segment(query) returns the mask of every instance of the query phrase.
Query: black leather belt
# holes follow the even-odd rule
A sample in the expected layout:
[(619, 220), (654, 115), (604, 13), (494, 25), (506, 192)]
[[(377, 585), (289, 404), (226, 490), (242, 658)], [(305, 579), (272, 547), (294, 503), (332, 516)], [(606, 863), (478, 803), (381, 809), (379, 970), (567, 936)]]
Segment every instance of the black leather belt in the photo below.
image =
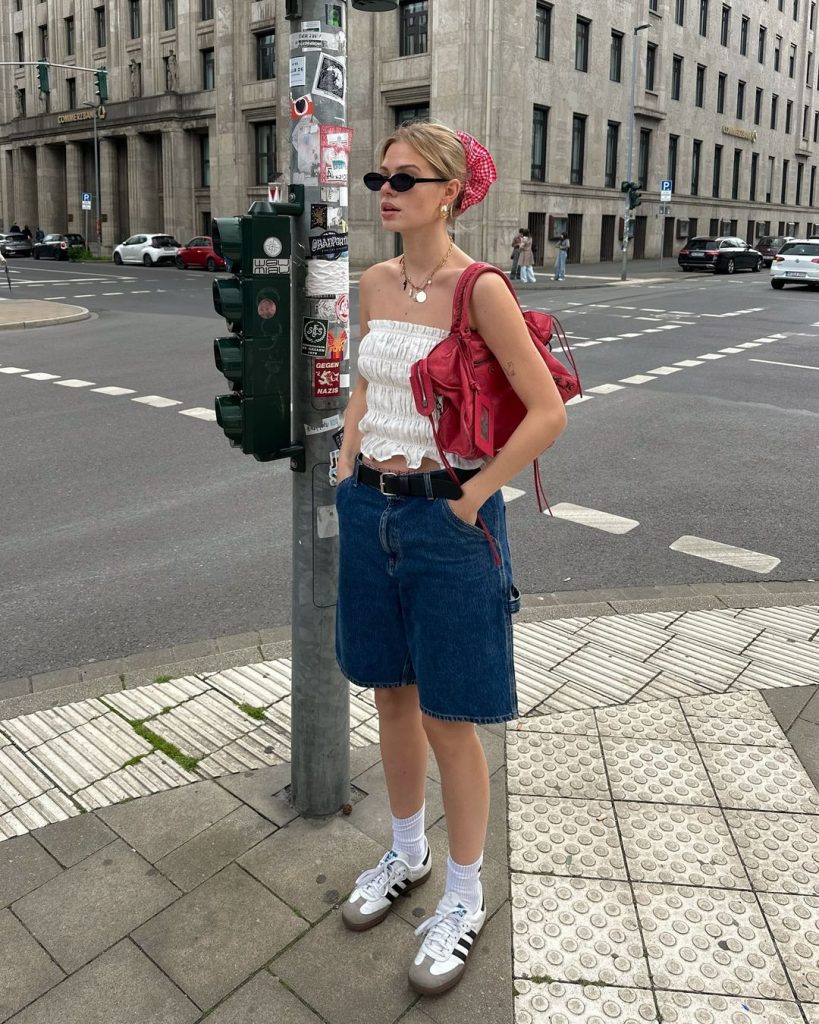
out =
[[(429, 498), (445, 498), (456, 500), (462, 496), (461, 487), (452, 480), (445, 469), (427, 473), (402, 474), (378, 471), (358, 461), (353, 475), (356, 479), (388, 496), (407, 496)], [(457, 479), (462, 483), (480, 471), (454, 469)]]

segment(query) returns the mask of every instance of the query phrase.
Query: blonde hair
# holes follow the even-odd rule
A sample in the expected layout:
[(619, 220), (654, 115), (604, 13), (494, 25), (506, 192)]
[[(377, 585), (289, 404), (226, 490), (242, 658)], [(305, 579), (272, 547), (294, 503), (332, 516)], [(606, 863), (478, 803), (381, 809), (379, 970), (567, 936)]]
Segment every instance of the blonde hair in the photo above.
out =
[(406, 122), (396, 129), (386, 138), (380, 142), (378, 149), (379, 163), (383, 164), (388, 149), (395, 143), (405, 143), (410, 146), (432, 166), (437, 176), (450, 180), (458, 179), (462, 184), (457, 198), (450, 208), (447, 220), (452, 224), (459, 214), (468, 171), (465, 151), (462, 143), (454, 131), (440, 122), (415, 120)]

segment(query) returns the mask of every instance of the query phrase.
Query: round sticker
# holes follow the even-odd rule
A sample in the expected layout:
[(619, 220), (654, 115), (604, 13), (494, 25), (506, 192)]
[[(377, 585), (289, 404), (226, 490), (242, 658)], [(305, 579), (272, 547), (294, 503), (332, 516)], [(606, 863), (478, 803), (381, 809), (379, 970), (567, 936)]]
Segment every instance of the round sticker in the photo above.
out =
[(277, 309), (277, 305), (272, 299), (266, 298), (262, 298), (257, 307), (257, 312), (261, 319), (270, 319), (276, 316)]
[(270, 237), (263, 242), (263, 249), (266, 255), (271, 258), (277, 258), (281, 253), (283, 248), (282, 243), (277, 237)]
[(337, 297), (335, 304), (335, 314), (337, 321), (343, 324), (347, 324), (349, 320), (349, 298), (348, 294), (342, 294)]

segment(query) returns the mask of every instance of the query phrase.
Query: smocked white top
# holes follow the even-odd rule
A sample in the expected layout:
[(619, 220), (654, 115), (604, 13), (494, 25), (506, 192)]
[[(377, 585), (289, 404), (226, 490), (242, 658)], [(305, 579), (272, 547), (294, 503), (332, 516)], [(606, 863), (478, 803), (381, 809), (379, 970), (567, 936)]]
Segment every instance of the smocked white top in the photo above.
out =
[[(416, 410), (410, 384), (410, 366), (425, 356), (450, 332), (438, 328), (390, 320), (369, 320), (369, 332), (363, 337), (359, 347), (358, 370), (367, 381), (367, 411), (358, 426), (362, 433), (361, 454), (375, 460), (385, 461), (394, 456), (405, 456), (409, 469), (417, 469), (425, 457), (440, 462), (430, 422)], [(483, 465), (483, 460), (465, 460), (454, 454), (446, 453), (448, 460), (453, 467), (465, 469), (477, 468)]]

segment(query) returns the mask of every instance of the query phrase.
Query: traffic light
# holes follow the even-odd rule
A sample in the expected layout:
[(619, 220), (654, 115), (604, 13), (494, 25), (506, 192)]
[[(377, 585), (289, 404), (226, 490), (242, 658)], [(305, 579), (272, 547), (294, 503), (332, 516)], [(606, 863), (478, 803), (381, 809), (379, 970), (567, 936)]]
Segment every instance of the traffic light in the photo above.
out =
[(100, 105), (104, 105), (108, 100), (109, 96), (108, 89), (108, 71), (104, 68), (100, 68), (95, 73), (95, 89)]
[(37, 65), (37, 70), (39, 90), (42, 94), (50, 94), (49, 73), (49, 66), (46, 60), (41, 60)]
[(634, 209), (642, 203), (641, 194), (638, 187), (638, 182), (623, 181), (621, 185), (621, 191), (628, 194), (628, 201), (629, 209)]
[(262, 211), (246, 216), (214, 219), (212, 227), (214, 250), (224, 258), (232, 276), (218, 278), (213, 281), (213, 301), (216, 312), (225, 318), (231, 334), (214, 339), (215, 366), (231, 382), (232, 392), (215, 398), (216, 419), (232, 445), (262, 462), (292, 456), (290, 357), (291, 218)]

